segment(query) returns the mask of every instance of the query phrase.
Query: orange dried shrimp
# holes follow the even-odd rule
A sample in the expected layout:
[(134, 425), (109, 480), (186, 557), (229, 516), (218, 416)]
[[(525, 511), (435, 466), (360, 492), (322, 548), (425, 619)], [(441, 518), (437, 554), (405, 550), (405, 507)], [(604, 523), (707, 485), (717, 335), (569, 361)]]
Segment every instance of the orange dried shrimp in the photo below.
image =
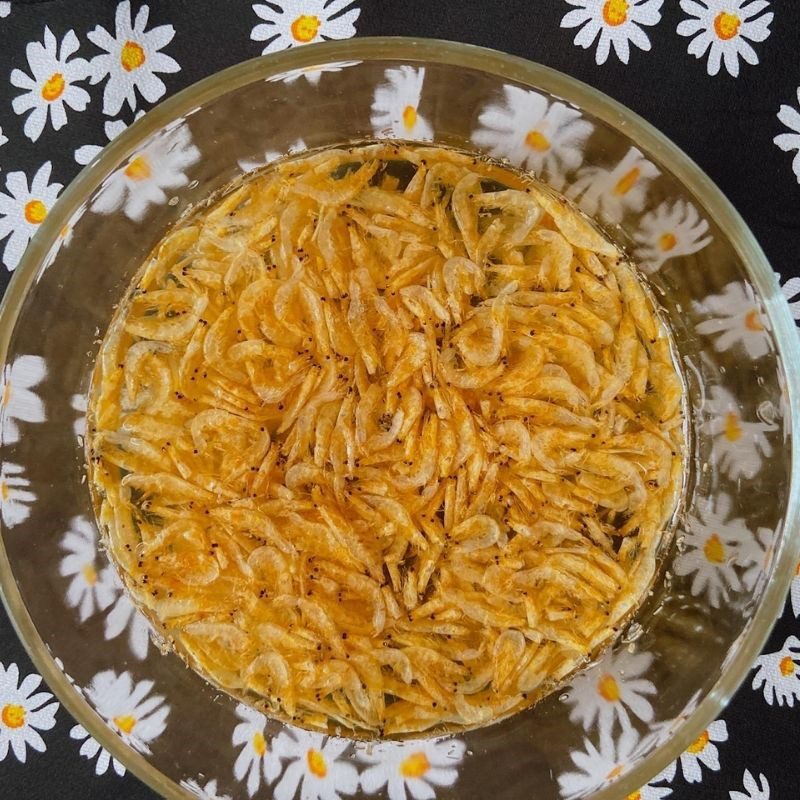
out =
[(487, 723), (532, 704), (612, 638), (648, 589), (682, 479), (682, 388), (666, 334), (631, 266), (587, 220), (530, 178), (453, 150), (384, 144), (317, 152), (251, 176), (177, 225), (143, 266), (101, 346), (90, 403), (88, 451), (92, 484), (105, 542), (131, 593), (188, 663), (211, 681), (283, 719), (320, 730), (342, 727), (359, 735), (396, 735)]

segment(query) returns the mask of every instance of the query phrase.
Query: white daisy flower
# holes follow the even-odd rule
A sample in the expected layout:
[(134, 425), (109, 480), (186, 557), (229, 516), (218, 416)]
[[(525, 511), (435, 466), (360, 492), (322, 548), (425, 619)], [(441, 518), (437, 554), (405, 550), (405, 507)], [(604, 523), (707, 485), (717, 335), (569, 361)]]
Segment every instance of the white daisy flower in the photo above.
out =
[(228, 794), (219, 794), (217, 791), (217, 780), (213, 779), (200, 786), (199, 782), (192, 779), (180, 780), (180, 785), (192, 793), (201, 800), (233, 800)]
[(50, 703), (54, 696), (47, 691), (35, 692), (43, 681), (38, 674), (30, 674), (19, 683), (19, 670), (16, 664), (10, 663), (7, 668), (0, 662), (0, 761), (5, 759), (10, 748), (19, 762), (26, 763), (27, 746), (40, 753), (46, 750), (45, 743), (38, 731), (51, 730), (55, 724), (55, 715), (59, 707), (58, 701)]
[(784, 643), (782, 649), (776, 652), (761, 655), (756, 661), (754, 667), (756, 671), (751, 685), (754, 690), (763, 688), (764, 699), (770, 706), (776, 701), (779, 706), (794, 707), (795, 699), (800, 700), (800, 639), (794, 636), (789, 636)]
[(795, 576), (792, 581), (790, 594), (791, 598), (791, 603), (793, 612), (796, 617), (800, 617), (800, 561), (796, 567)]
[(6, 193), (0, 192), (0, 239), (8, 237), (3, 255), (3, 262), (10, 271), (17, 266), (30, 239), (47, 216), (63, 186), (57, 183), (49, 183), (52, 165), (48, 160), (39, 168), (29, 186), (27, 178), (23, 172), (10, 172), (6, 177)]
[(189, 181), (183, 171), (200, 160), (200, 152), (193, 144), (188, 126), (182, 123), (179, 127), (166, 131), (158, 138), (129, 160), (128, 164), (111, 175), (106, 181), (91, 206), (92, 211), (103, 214), (111, 214), (122, 208), (126, 216), (135, 221), (141, 221), (151, 204), (165, 204), (168, 199), (165, 189), (173, 190), (186, 185)]
[(70, 406), (78, 415), (73, 423), (73, 429), (76, 437), (81, 443), (85, 435), (86, 427), (87, 397), (83, 394), (73, 394), (70, 401)]
[(473, 142), (491, 155), (500, 158), (507, 158), (514, 164), (532, 171), (557, 190), (563, 187), (565, 174), (577, 169), (583, 161), (584, 144), (593, 130), (593, 125), (582, 118), (577, 110), (557, 101), (550, 103), (545, 96), (537, 92), (508, 85), (504, 87), (504, 103), (487, 106), (479, 116), (480, 127), (472, 135)]
[(651, 722), (654, 717), (653, 708), (646, 696), (656, 694), (656, 688), (652, 682), (641, 677), (651, 666), (654, 657), (649, 653), (632, 653), (624, 650), (616, 654), (608, 653), (596, 664), (576, 676), (567, 690), (566, 702), (573, 706), (570, 716), (571, 722), (580, 723), (587, 732), (596, 722), (601, 733), (610, 733), (616, 718), (623, 727), (631, 726), (629, 712), (644, 722)]
[(243, 781), (247, 777), (247, 791), (250, 798), (254, 795), (261, 784), (262, 775), (267, 784), (271, 783), (281, 774), (281, 764), (279, 756), (267, 741), (264, 733), (267, 721), (264, 715), (243, 704), (237, 704), (236, 714), (242, 721), (235, 728), (232, 735), (232, 744), (236, 746), (243, 745), (234, 765), (234, 775), (237, 781)]
[(771, 4), (765, 0), (681, 0), (681, 8), (691, 18), (681, 22), (676, 29), (680, 36), (693, 37), (688, 48), (688, 53), (701, 60), (708, 51), (707, 71), (710, 76), (717, 75), (723, 62), (726, 70), (733, 78), (739, 75), (739, 57), (751, 65), (759, 64), (758, 57), (750, 42), (762, 42), (770, 36), (769, 26), (774, 18), (773, 12), (763, 13)]
[(637, 148), (631, 147), (623, 159), (612, 169), (592, 166), (581, 169), (575, 181), (567, 190), (566, 195), (576, 201), (582, 210), (590, 216), (598, 216), (608, 223), (616, 224), (622, 221), (626, 213), (641, 212), (645, 206), (647, 190), (651, 180), (660, 174), (659, 170), (645, 158)]
[(128, 630), (128, 640), (130, 649), (136, 658), (142, 660), (147, 656), (150, 640), (150, 624), (142, 612), (138, 610), (129, 598), (116, 572), (112, 568), (110, 579), (118, 595), (111, 610), (106, 617), (104, 623), (104, 637), (106, 641), (110, 641)]
[[(82, 165), (86, 165), (93, 161), (100, 154), (105, 147), (101, 145), (85, 145), (78, 148), (74, 151), (74, 157), (76, 162)], [(129, 126), (122, 120), (110, 120), (105, 122), (104, 127), (104, 131), (109, 142), (121, 134)], [(139, 110), (133, 119), (137, 120), (143, 116), (145, 112), (143, 110)]]
[(30, 505), (36, 500), (36, 496), (33, 492), (29, 491), (30, 483), (24, 476), (24, 468), (16, 464), (5, 462), (0, 467), (0, 516), (5, 526), (10, 528), (25, 521), (30, 516)]
[(29, 423), (42, 423), (45, 418), (44, 405), (38, 395), (33, 389), (46, 378), (46, 363), (42, 357), (31, 355), (24, 355), (16, 358), (13, 363), (5, 365), (0, 383), (0, 442), (7, 445), (19, 442), (20, 432), (16, 422), (20, 420)]
[(166, 727), (166, 722), (170, 709), (161, 695), (149, 696), (154, 685), (153, 681), (149, 680), (134, 682), (130, 673), (126, 671), (119, 675), (112, 670), (106, 670), (95, 675), (85, 693), (97, 711), (123, 740), (127, 744), (139, 752), (147, 755), (151, 754), (150, 743), (160, 735)]
[(462, 762), (466, 749), (464, 742), (457, 739), (440, 739), (436, 740), (412, 740), (401, 742), (385, 742), (367, 745), (356, 744), (356, 754), (358, 759), (369, 766), (360, 774), (361, 789), (368, 794), (375, 794), (385, 786), (389, 800), (407, 800), (408, 796), (416, 800), (435, 797), (435, 787), (452, 787), (458, 778), (458, 767)]
[(318, 86), (322, 73), (330, 73), (339, 72), (344, 68), (362, 63), (361, 61), (354, 60), (352, 61), (332, 62), (328, 64), (317, 66), (310, 66), (296, 69), (274, 75), (267, 79), (268, 82), (282, 82), (285, 84), (292, 84), (300, 78), (305, 78), (311, 85)]
[(714, 238), (708, 234), (709, 225), (707, 221), (700, 216), (695, 206), (685, 200), (678, 200), (672, 203), (664, 202), (653, 211), (649, 211), (642, 217), (639, 226), (633, 237), (637, 244), (635, 255), (643, 270), (648, 274), (657, 271), (668, 259), (691, 255), (706, 247)]
[(402, 66), (398, 68), (386, 70), (385, 75), (387, 82), (377, 87), (373, 101), (371, 122), (376, 135), (381, 137), (422, 141), (429, 141), (433, 139), (433, 130), (429, 123), (418, 113), (425, 73), (425, 68), (416, 69), (409, 66)]
[(117, 591), (112, 579), (113, 569), (107, 565), (98, 572), (97, 565), (96, 532), (94, 526), (83, 517), (76, 517), (71, 522), (70, 528), (61, 540), (60, 547), (67, 552), (60, 562), (59, 573), (63, 576), (72, 578), (66, 594), (67, 604), (73, 608), (79, 608), (79, 618), (82, 623), (94, 613), (105, 609), (114, 601)]
[(89, 76), (89, 64), (84, 58), (71, 58), (80, 46), (74, 30), (67, 31), (59, 46), (55, 35), (45, 26), (43, 43), (33, 41), (27, 45), (26, 54), (31, 76), (18, 69), (12, 70), (10, 80), (12, 85), (27, 92), (14, 98), (12, 105), (16, 114), (21, 115), (31, 111), (24, 123), (24, 134), (34, 142), (41, 136), (49, 116), (55, 131), (67, 124), (66, 106), (79, 112), (84, 111), (91, 97), (86, 90), (76, 84)]
[[(792, 163), (792, 167), (799, 184), (800, 182), (800, 111), (788, 105), (781, 105), (777, 118), (792, 132), (780, 134), (774, 138), (774, 142), (783, 152), (797, 151)], [(800, 86), (797, 90), (798, 105), (800, 103)]]
[(8, 137), (4, 135), (2, 128), (1, 126), (0, 129), (0, 147), (8, 142)]
[(617, 740), (607, 733), (601, 733), (599, 740), (599, 748), (586, 737), (584, 741), (585, 751), (571, 751), (570, 757), (579, 771), (565, 773), (557, 777), (561, 793), (564, 798), (582, 797), (610, 784), (629, 768), (634, 751), (640, 743), (638, 734), (634, 728), (625, 728)]
[(623, 63), (628, 64), (631, 44), (645, 51), (649, 51), (651, 47), (649, 39), (641, 26), (653, 26), (660, 21), (663, 0), (566, 0), (567, 4), (578, 7), (566, 13), (561, 22), (561, 28), (581, 28), (575, 36), (574, 44), (585, 49), (592, 47), (599, 34), (599, 41), (595, 57), (597, 65), (606, 63), (612, 45), (617, 56)]
[(706, 317), (696, 325), (696, 330), (702, 335), (714, 337), (714, 348), (720, 352), (731, 349), (740, 344), (750, 358), (757, 359), (770, 352), (769, 338), (763, 334), (768, 327), (767, 319), (762, 315), (750, 285), (736, 281), (725, 286), (721, 294), (708, 296), (699, 302), (693, 302), (694, 311)]
[(334, 39), (338, 40), (350, 38), (356, 35), (355, 23), (360, 14), (360, 8), (352, 7), (352, 0), (285, 0), (279, 6), (262, 3), (253, 4), (253, 11), (263, 22), (255, 25), (251, 32), (251, 40), (265, 43), (262, 55), (312, 43)]
[(729, 792), (730, 800), (770, 800), (770, 789), (768, 780), (764, 774), (760, 774), (757, 782), (750, 770), (745, 770), (743, 777), (743, 783), (745, 792), (733, 791)]
[(765, 434), (774, 429), (776, 425), (758, 421), (744, 421), (739, 403), (735, 397), (720, 384), (711, 387), (703, 405), (704, 415), (702, 426), (704, 432), (712, 438), (714, 445), (713, 450), (714, 460), (721, 472), (733, 480), (743, 477), (751, 480), (760, 470), (764, 459), (772, 455), (772, 447)]
[(10, 0), (2, 0), (0, 3), (0, 18), (5, 18), (10, 14), (11, 10), (11, 4)]
[(302, 800), (340, 800), (341, 795), (352, 795), (358, 790), (359, 780), (358, 771), (354, 765), (340, 758), (350, 744), (349, 740), (333, 737), (325, 737), (321, 734), (292, 729), (290, 734), (283, 731), (274, 742), (275, 749), (281, 759), (291, 760), (273, 791), (274, 800), (292, 800), (299, 790)]
[(262, 160), (253, 160), (243, 159), (238, 161), (238, 165), (243, 172), (248, 172), (261, 167), (286, 155), (292, 155), (306, 150), (307, 147), (304, 141), (300, 138), (293, 144), (289, 146), (285, 152), (273, 151), (266, 151)]
[(789, 305), (793, 317), (800, 325), (800, 277), (791, 277), (784, 283), (779, 273), (775, 273), (778, 280), (781, 284), (781, 290), (785, 297)]
[(79, 752), (81, 756), (90, 761), (97, 758), (94, 766), (95, 774), (99, 776), (106, 774), (110, 765), (119, 777), (126, 775), (126, 767), (115, 758), (93, 738), (83, 726), (76, 724), (70, 730), (69, 734), (71, 739), (82, 742)]
[(117, 115), (126, 101), (132, 111), (137, 107), (136, 90), (149, 103), (153, 104), (166, 94), (166, 86), (156, 73), (175, 73), (180, 71), (180, 65), (171, 57), (159, 51), (174, 38), (175, 30), (172, 25), (162, 25), (146, 31), (150, 7), (142, 4), (133, 21), (130, 0), (122, 0), (116, 7), (114, 36), (98, 24), (86, 37), (104, 52), (90, 61), (91, 84), (97, 84), (108, 76), (108, 81), (104, 88), (103, 113), (109, 116)]
[(716, 720), (710, 724), (679, 758), (684, 779), (689, 783), (697, 783), (702, 781), (702, 765), (716, 772), (720, 769), (719, 752), (715, 743), (727, 742), (728, 736), (727, 727), (724, 720)]
[(729, 519), (731, 508), (731, 498), (726, 494), (718, 494), (716, 510), (688, 517), (686, 531), (682, 533), (684, 550), (676, 556), (673, 567), (675, 574), (679, 576), (693, 575), (691, 591), (694, 596), (705, 594), (713, 607), (718, 608), (728, 603), (730, 592), (742, 591), (742, 583), (736, 568), (748, 565), (752, 550), (748, 550), (742, 555), (742, 546), (753, 539), (753, 533), (747, 529), (744, 519)]

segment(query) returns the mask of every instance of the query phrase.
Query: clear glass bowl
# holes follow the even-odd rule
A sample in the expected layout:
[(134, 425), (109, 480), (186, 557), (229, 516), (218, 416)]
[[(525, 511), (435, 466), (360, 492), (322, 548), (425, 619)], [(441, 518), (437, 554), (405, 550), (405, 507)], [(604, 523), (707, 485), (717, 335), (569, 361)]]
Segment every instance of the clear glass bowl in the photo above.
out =
[[(790, 315), (770, 266), (742, 220), (716, 187), (682, 152), (636, 115), (593, 89), (553, 70), (499, 53), (454, 43), (396, 39), (365, 39), (301, 48), (238, 65), (197, 84), (157, 107), (111, 143), (65, 191), (26, 252), (3, 302), (0, 343), (3, 360), (0, 578), (7, 607), (38, 668), (73, 716), (114, 756), (166, 797), (185, 797), (208, 784), (208, 794), (290, 798), (301, 779), (309, 791), (329, 789), (345, 796), (435, 796), (443, 798), (621, 798), (633, 793), (689, 746), (702, 749), (709, 736), (704, 732), (745, 676), (781, 607), (798, 556), (798, 426), (800, 350)], [(447, 739), (371, 746), (304, 733), (245, 710), (149, 641), (146, 623), (128, 603), (97, 545), (95, 525), (84, 475), (82, 441), (83, 401), (98, 343), (130, 278), (153, 245), (184, 211), (249, 167), (290, 151), (387, 136), (483, 150), (533, 170), (601, 221), (613, 237), (639, 260), (673, 330), (688, 383), (691, 434), (686, 496), (662, 577), (613, 650), (535, 708), (500, 723)]]

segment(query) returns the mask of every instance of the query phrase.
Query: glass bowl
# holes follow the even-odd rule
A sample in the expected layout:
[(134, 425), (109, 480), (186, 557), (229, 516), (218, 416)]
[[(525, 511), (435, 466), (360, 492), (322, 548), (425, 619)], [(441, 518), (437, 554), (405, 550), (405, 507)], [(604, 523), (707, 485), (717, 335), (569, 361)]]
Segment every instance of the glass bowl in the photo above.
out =
[[(789, 310), (767, 261), (744, 222), (710, 180), (675, 146), (632, 112), (574, 79), (518, 58), (462, 44), (405, 39), (364, 39), (301, 48), (243, 63), (202, 81), (152, 110), (106, 147), (65, 191), (29, 247), (3, 301), (0, 346), (3, 361), (0, 579), (9, 613), (43, 677), (82, 726), (75, 735), (92, 737), (163, 796), (293, 797), (302, 782), (303, 797), (475, 798), (618, 798), (632, 795), (688, 747), (698, 754), (716, 734), (709, 725), (746, 675), (781, 607), (798, 555), (798, 405), (800, 401), (800, 350)], [(157, 240), (189, 208), (248, 168), (296, 150), (384, 137), (438, 142), (489, 153), (529, 169), (573, 199), (638, 260), (672, 330), (687, 380), (690, 429), (685, 497), (662, 574), (646, 602), (609, 652), (536, 707), (498, 723), (447, 738), (368, 744), (308, 733), (268, 719), (213, 688), (151, 641), (146, 621), (130, 605), (98, 544), (81, 449), (86, 389), (100, 339), (129, 279)]]

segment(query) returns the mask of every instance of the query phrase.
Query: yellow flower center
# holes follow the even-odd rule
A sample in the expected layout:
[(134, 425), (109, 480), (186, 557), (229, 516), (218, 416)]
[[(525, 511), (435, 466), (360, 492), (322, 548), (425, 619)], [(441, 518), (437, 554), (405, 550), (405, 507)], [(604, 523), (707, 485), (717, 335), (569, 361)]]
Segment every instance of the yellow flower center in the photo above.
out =
[(264, 736), (262, 732), (258, 731), (254, 735), (252, 739), (252, 745), (254, 750), (259, 757), (263, 757), (267, 750), (267, 744)]
[(723, 12), (716, 16), (714, 20), (714, 30), (718, 37), (723, 40), (729, 40), (737, 36), (740, 28), (741, 22), (740, 18), (735, 14)]
[(677, 243), (677, 238), (674, 233), (670, 232), (660, 235), (658, 242), (660, 248), (663, 252), (667, 252), (673, 249)]
[(84, 578), (86, 582), (89, 586), (93, 586), (97, 581), (97, 573), (95, 568), (93, 564), (87, 564), (82, 567), (81, 571)]
[(798, 564), (796, 568), (796, 576), (800, 577), (800, 562), (798, 562)]
[(0, 484), (0, 495), (3, 501), (7, 501), (9, 497), (9, 489), (8, 485), (6, 481), (2, 481)]
[(794, 661), (791, 656), (786, 656), (780, 661), (779, 668), (781, 673), (783, 677), (789, 677), (793, 675), (796, 670), (796, 666)]
[(130, 734), (134, 728), (137, 722), (136, 718), (132, 715), (125, 715), (121, 716), (115, 717), (112, 720), (119, 730), (126, 734)]
[(17, 704), (8, 704), (3, 707), (0, 717), (5, 726), (16, 729), (22, 727), (25, 723), (26, 713), (24, 707)]
[(408, 105), (403, 109), (402, 117), (405, 128), (409, 131), (413, 129), (417, 121), (417, 112), (415, 106)]
[(131, 161), (124, 170), (124, 174), (129, 178), (133, 180), (144, 180), (151, 176), (151, 168), (145, 156), (141, 155), (136, 155)]
[(611, 26), (617, 26), (622, 24), (627, 20), (627, 16), (629, 5), (625, 0), (608, 0), (603, 6), (602, 14), (605, 22)]
[(323, 754), (315, 749), (309, 749), (307, 753), (307, 761), (309, 770), (312, 774), (321, 779), (326, 777), (327, 771), (327, 766)]
[(411, 755), (400, 763), (400, 773), (405, 778), (420, 778), (424, 776), (430, 768), (430, 764), (424, 752), (416, 752)]
[(710, 739), (708, 731), (706, 730), (687, 748), (687, 752), (695, 755), (701, 753), (706, 747)]
[(725, 548), (718, 534), (713, 533), (706, 542), (703, 549), (706, 557), (709, 562), (717, 564), (722, 564), (725, 560)]
[(606, 779), (610, 781), (615, 779), (622, 773), (623, 769), (622, 765), (618, 764), (607, 774)]
[(12, 391), (12, 387), (11, 383), (6, 383), (3, 389), (2, 395), (2, 399), (0, 402), (1, 406), (5, 407), (9, 404), (11, 397)]
[(751, 309), (745, 317), (745, 327), (749, 330), (754, 332), (763, 331), (764, 328), (760, 320), (758, 309)]
[(742, 437), (742, 429), (740, 424), (738, 415), (732, 411), (726, 413), (725, 419), (724, 434), (726, 439), (731, 442), (736, 442)]
[(637, 792), (632, 793), (627, 796), (626, 800), (642, 800), (642, 796), (640, 791), (635, 791)]
[(641, 172), (638, 167), (632, 169), (619, 179), (614, 189), (615, 194), (622, 196), (626, 195), (634, 186), (640, 177)]
[(128, 72), (134, 71), (142, 66), (146, 60), (146, 56), (142, 46), (133, 41), (128, 40), (124, 44), (120, 53), (120, 61), (123, 68)]
[(24, 216), (27, 222), (37, 225), (44, 221), (47, 215), (47, 208), (41, 200), (35, 199), (29, 201), (24, 208)]
[(609, 702), (617, 702), (620, 698), (620, 693), (618, 684), (614, 677), (608, 674), (602, 676), (597, 685), (598, 692), (602, 698)]
[(66, 84), (62, 73), (55, 73), (43, 84), (41, 91), (41, 95), (44, 100), (48, 102), (52, 102), (58, 99), (64, 92)]
[(528, 147), (539, 152), (545, 152), (551, 147), (549, 140), (544, 134), (537, 130), (530, 130), (525, 137), (525, 142)]
[(317, 35), (320, 24), (319, 18), (313, 15), (300, 15), (291, 23), (291, 33), (295, 40), (301, 43), (307, 43), (312, 41)]

